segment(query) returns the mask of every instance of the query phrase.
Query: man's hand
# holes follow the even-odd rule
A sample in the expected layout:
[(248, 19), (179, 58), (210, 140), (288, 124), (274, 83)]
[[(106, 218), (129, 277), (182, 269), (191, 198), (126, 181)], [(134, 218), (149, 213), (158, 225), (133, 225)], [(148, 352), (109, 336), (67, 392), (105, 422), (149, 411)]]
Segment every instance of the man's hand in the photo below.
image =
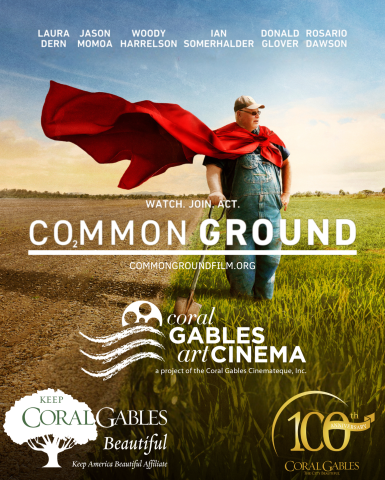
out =
[(290, 200), (290, 193), (282, 193), (281, 196), (281, 200), (284, 207), (284, 211), (286, 211)]
[(209, 194), (208, 199), (211, 203), (211, 205), (217, 206), (220, 202), (221, 201), (226, 201), (226, 197), (224, 196), (222, 192), (218, 191), (217, 191)]
[(290, 197), (291, 179), (291, 166), (289, 158), (287, 158), (283, 163), (281, 173), (282, 171), (282, 186), (283, 192), (281, 195), (281, 200), (284, 207), (284, 212), (285, 210), (286, 212)]
[(217, 166), (213, 164), (207, 165), (207, 170), (206, 174), (208, 186), (211, 193), (209, 194), (208, 199), (212, 205), (216, 206), (222, 201), (226, 201), (226, 197), (224, 196), (222, 192), (221, 175), (222, 169)]

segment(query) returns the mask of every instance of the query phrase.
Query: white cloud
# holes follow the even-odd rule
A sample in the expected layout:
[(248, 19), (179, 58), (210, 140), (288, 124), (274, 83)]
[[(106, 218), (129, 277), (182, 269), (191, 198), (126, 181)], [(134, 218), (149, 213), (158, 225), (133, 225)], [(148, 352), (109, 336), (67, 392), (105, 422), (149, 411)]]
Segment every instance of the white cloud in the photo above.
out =
[(115, 188), (128, 163), (103, 166), (99, 165), (79, 148), (68, 142), (40, 141), (26, 135), (15, 121), (0, 122), (0, 167), (1, 171), (0, 188), (19, 188), (42, 191), (55, 191), (68, 192), (79, 191), (91, 193), (104, 193), (108, 192), (121, 193), (121, 189)]
[[(352, 111), (342, 111), (326, 109), (323, 105), (322, 99), (305, 101), (288, 109), (276, 110), (271, 110), (264, 112), (263, 123), (276, 132), (286, 144), (291, 153), (291, 159), (294, 171), (293, 180), (293, 191), (303, 191), (312, 190), (333, 191), (341, 189), (351, 191), (358, 191), (364, 189), (380, 190), (385, 186), (384, 173), (385, 169), (383, 139), (385, 135), (385, 121), (379, 116), (380, 112), (360, 110)], [(342, 118), (352, 120), (341, 122)]]
[(33, 76), (21, 74), (16, 72), (9, 71), (1, 69), (0, 70), (0, 74), (19, 78), (29, 80), (41, 82), (48, 82), (48, 80), (47, 79)]

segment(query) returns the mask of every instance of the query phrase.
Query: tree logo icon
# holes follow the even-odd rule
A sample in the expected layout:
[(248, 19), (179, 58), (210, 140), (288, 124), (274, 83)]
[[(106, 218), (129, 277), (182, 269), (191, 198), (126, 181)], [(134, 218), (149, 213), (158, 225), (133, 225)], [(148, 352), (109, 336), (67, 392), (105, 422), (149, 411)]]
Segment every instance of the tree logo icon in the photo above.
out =
[(45, 452), (48, 456), (48, 462), (44, 467), (60, 468), (58, 461), (58, 454), (78, 444), (85, 444), (89, 441), (97, 439), (97, 430), (94, 417), (86, 403), (79, 402), (60, 390), (47, 389), (24, 397), (20, 400), (16, 401), (14, 406), (6, 413), (4, 430), (13, 441), (20, 445), (26, 442), (34, 450)]

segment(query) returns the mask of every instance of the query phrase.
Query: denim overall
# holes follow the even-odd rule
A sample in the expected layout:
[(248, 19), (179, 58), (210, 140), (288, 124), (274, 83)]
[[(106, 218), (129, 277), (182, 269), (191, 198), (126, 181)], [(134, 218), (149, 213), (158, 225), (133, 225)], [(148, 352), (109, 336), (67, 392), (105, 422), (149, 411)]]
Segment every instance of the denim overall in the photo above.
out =
[[(280, 197), (281, 193), (280, 174), (280, 169), (270, 162), (266, 160), (259, 154), (252, 153), (239, 157), (237, 161), (231, 195), (231, 199), (237, 200), (235, 207), (231, 207), (227, 212), (227, 219), (240, 219), (246, 223), (246, 230), (243, 236), (247, 245), (241, 245), (235, 235), (233, 239), (233, 245), (226, 245), (226, 250), (281, 250), (281, 245), (279, 227), (281, 215), (280, 210), (283, 206)], [(231, 293), (235, 295), (244, 295), (260, 299), (272, 299), (274, 291), (275, 272), (280, 262), (280, 255), (257, 256), (253, 255), (233, 255), (229, 253), (226, 257), (226, 262), (233, 262), (233, 267), (226, 270), (227, 277), (230, 283)], [(254, 222), (259, 219), (266, 219), (271, 222), (273, 229), (273, 241), (268, 245), (262, 246), (255, 244), (252, 235), (252, 229)], [(266, 239), (266, 228), (263, 224), (259, 229), (259, 236), (261, 240)]]

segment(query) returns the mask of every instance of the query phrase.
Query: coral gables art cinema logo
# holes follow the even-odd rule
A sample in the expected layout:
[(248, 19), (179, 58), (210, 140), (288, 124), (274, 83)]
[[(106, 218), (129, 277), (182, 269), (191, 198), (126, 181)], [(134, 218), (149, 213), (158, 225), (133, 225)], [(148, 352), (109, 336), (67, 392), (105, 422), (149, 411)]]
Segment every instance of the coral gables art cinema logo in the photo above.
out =
[(60, 468), (58, 461), (58, 454), (71, 448), (78, 444), (82, 445), (97, 438), (97, 430), (94, 416), (86, 403), (77, 401), (60, 390), (47, 389), (24, 397), (20, 400), (16, 401), (14, 406), (6, 413), (4, 430), (13, 441), (20, 445), (27, 443), (33, 450), (42, 451), (48, 455), (48, 462), (44, 467)]
[[(314, 395), (332, 397), (328, 402), (328, 406), (340, 401), (338, 410), (343, 410), (347, 405), (344, 401), (331, 393), (320, 391), (309, 391), (295, 395), (283, 404), (275, 416), (272, 428), (272, 443), (276, 456), (289, 454), (286, 449), (279, 448), (276, 443), (278, 436), (276, 427), (279, 421), (288, 411), (297, 410), (295, 414), (287, 418), (287, 423), (280, 433), (281, 438), (288, 434), (288, 424), (292, 425), (290, 438), (294, 438), (289, 452), (301, 454), (301, 460), (290, 460), (285, 463), (285, 470), (289, 472), (303, 471), (307, 474), (331, 474), (335, 472), (359, 470), (359, 462), (353, 461), (345, 461), (329, 460), (317, 461), (317, 452), (324, 450), (331, 452), (341, 452), (348, 446), (352, 433), (365, 432), (370, 429), (375, 419), (375, 413), (365, 416), (362, 422), (352, 420), (358, 420), (358, 414), (354, 412), (350, 413), (350, 420), (345, 412), (340, 411), (324, 412), (308, 410), (304, 411), (299, 400), (305, 397)], [(307, 452), (311, 455), (311, 460), (304, 461)], [(336, 438), (335, 431), (339, 431), (343, 434)]]
[[(292, 346), (292, 351), (286, 346), (262, 345), (265, 341), (264, 328), (260, 327), (240, 326), (233, 328), (229, 326), (216, 327), (212, 325), (216, 307), (212, 307), (211, 313), (173, 313), (168, 315), (164, 323), (171, 326), (167, 331), (167, 336), (159, 330), (147, 324), (150, 319), (157, 319), (161, 328), (163, 324), (161, 313), (157, 307), (148, 301), (138, 301), (129, 305), (125, 310), (122, 317), (122, 327), (129, 325), (125, 319), (127, 313), (135, 314), (135, 324), (144, 319), (145, 324), (131, 326), (111, 335), (94, 338), (89, 337), (79, 331), (82, 336), (91, 342), (107, 347), (127, 338), (125, 344), (108, 352), (93, 354), (80, 350), (82, 354), (92, 359), (106, 363), (118, 358), (124, 353), (129, 352), (129, 356), (107, 369), (96, 371), (89, 371), (83, 368), (83, 372), (94, 377), (100, 377), (107, 380), (129, 365), (139, 360), (148, 359), (153, 359), (164, 362), (164, 358), (155, 352), (149, 351), (149, 348), (154, 347), (165, 351), (165, 347), (157, 341), (149, 338), (143, 338), (144, 334), (152, 333), (157, 335), (162, 339), (167, 339), (174, 344), (186, 344), (187, 349), (180, 349), (175, 359), (180, 363), (185, 364), (200, 360), (205, 363), (210, 357), (213, 362), (221, 364), (227, 360), (231, 364), (240, 364), (244, 362), (251, 364), (248, 373), (284, 373), (283, 368), (277, 369), (273, 368), (261, 369), (252, 364), (261, 364), (278, 362), (291, 363), (298, 361), (306, 364), (306, 360), (299, 345)], [(145, 305), (151, 308), (150, 312), (144, 316), (141, 310)], [(247, 373), (241, 369), (234, 368), (230, 373)], [(142, 351), (132, 354), (131, 350), (142, 346)], [(206, 373), (222, 373), (213, 369), (208, 368)], [(303, 369), (295, 369), (295, 373), (304, 373)], [(285, 373), (294, 374), (294, 370), (288, 369)], [(192, 369), (186, 369), (186, 373), (191, 373)], [(167, 372), (161, 368), (161, 374)]]

